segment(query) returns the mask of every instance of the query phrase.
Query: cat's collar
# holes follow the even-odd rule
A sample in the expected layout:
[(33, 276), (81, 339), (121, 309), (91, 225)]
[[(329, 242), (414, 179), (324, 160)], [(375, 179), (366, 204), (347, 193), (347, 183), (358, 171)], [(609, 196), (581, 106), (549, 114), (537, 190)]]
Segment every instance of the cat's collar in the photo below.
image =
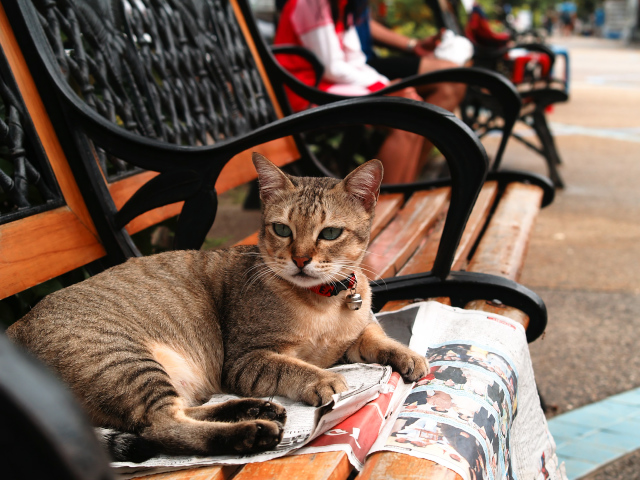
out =
[(325, 284), (319, 285), (312, 287), (306, 289), (322, 296), (329, 297), (337, 295), (341, 292), (347, 290), (355, 290), (357, 283), (355, 271), (342, 281), (329, 284)]

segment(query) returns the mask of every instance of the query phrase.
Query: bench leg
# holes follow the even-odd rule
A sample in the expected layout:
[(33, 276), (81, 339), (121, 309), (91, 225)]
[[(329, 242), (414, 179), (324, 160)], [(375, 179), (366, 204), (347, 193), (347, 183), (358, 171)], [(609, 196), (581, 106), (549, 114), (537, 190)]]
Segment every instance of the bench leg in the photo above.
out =
[(553, 137), (547, 123), (545, 115), (543, 110), (538, 108), (531, 114), (533, 121), (532, 126), (538, 137), (541, 143), (545, 159), (547, 163), (550, 178), (556, 187), (560, 188), (564, 188), (564, 184), (557, 167), (561, 162)]

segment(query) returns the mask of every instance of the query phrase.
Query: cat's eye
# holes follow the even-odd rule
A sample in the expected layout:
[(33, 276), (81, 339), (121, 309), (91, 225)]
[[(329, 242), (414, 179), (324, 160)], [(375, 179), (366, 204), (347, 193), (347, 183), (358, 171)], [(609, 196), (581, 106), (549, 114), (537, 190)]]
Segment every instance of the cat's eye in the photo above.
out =
[(341, 234), (343, 230), (343, 229), (335, 227), (328, 227), (323, 229), (320, 233), (320, 238), (327, 240), (334, 240), (338, 238)]
[(292, 232), (290, 228), (286, 225), (279, 223), (273, 223), (273, 228), (275, 232), (278, 236), (284, 237), (288, 237), (291, 236)]

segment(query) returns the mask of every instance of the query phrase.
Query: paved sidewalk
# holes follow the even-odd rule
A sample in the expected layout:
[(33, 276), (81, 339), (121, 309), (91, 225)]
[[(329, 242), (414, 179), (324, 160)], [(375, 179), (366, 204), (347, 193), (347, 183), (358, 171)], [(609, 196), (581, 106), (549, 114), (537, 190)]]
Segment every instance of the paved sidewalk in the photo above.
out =
[[(541, 213), (530, 246), (521, 282), (542, 296), (549, 310), (549, 324), (544, 338), (531, 345), (531, 353), (539, 387), (545, 401), (558, 409), (548, 417), (558, 416), (549, 423), (558, 437), (559, 453), (566, 461), (569, 478), (578, 478), (590, 471), (589, 480), (620, 479), (640, 479), (640, 451), (613, 462), (607, 468), (601, 466), (640, 447), (638, 438), (620, 431), (611, 437), (610, 430), (630, 420), (624, 415), (634, 415), (636, 423), (640, 417), (640, 405), (613, 410), (611, 396), (640, 387), (640, 274), (640, 65), (640, 49), (633, 49), (611, 40), (572, 38), (553, 40), (569, 48), (572, 74), (570, 103), (557, 106), (549, 116), (563, 162), (561, 171), (567, 187), (558, 193), (555, 202)], [(504, 166), (546, 173), (543, 160), (512, 140), (507, 149)], [(586, 410), (572, 413), (574, 409), (601, 401)]]

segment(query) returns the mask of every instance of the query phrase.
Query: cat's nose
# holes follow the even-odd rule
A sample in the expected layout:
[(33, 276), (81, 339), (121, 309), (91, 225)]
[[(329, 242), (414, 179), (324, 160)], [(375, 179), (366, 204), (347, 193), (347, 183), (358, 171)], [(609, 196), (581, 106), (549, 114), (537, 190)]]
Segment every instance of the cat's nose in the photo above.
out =
[(294, 262), (297, 266), (297, 267), (301, 269), (305, 267), (311, 260), (311, 258), (309, 257), (302, 257), (292, 256), (293, 263)]

